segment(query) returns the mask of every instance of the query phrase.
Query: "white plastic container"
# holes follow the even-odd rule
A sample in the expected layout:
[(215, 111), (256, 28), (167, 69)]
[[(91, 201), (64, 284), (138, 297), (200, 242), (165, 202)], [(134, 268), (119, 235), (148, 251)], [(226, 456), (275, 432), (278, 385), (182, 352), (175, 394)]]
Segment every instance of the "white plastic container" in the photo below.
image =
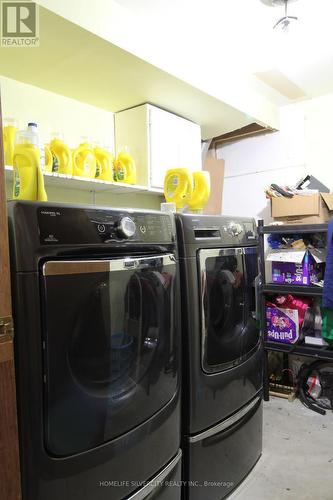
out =
[(37, 123), (33, 122), (29, 122), (28, 125), (27, 129), (29, 138), (29, 142), (33, 144), (39, 148), (40, 150), (40, 163), (42, 171), (44, 171), (45, 167), (45, 151), (44, 146), (41, 142), (39, 136)]

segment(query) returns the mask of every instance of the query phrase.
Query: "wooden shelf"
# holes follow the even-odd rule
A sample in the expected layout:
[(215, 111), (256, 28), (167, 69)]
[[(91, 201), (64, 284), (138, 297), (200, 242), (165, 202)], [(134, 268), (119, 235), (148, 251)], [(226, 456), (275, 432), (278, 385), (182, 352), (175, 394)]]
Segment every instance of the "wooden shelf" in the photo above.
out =
[[(117, 194), (141, 194), (159, 196), (163, 196), (163, 190), (159, 189), (136, 185), (132, 185), (118, 182), (113, 183), (96, 179), (91, 179), (60, 174), (44, 172), (44, 176), (45, 186), (55, 187), (65, 189), (74, 189), (79, 191), (100, 192), (107, 192)], [(5, 165), (6, 179), (12, 181), (13, 173), (13, 167)]]

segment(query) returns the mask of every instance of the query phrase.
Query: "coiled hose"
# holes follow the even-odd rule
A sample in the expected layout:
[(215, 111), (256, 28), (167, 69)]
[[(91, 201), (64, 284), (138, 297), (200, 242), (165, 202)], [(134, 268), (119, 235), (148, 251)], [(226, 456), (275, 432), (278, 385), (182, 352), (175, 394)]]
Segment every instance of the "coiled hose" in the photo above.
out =
[[(329, 362), (319, 360), (321, 361), (316, 361), (310, 364), (303, 364), (300, 369), (298, 375), (298, 392), (300, 401), (309, 409), (322, 415), (326, 415), (326, 410), (333, 410), (333, 364)], [(313, 374), (318, 375), (321, 387), (321, 393), (320, 397), (328, 399), (329, 403), (328, 405), (323, 401), (313, 398), (309, 392), (308, 379)], [(325, 371), (325, 368), (330, 368), (332, 371)]]

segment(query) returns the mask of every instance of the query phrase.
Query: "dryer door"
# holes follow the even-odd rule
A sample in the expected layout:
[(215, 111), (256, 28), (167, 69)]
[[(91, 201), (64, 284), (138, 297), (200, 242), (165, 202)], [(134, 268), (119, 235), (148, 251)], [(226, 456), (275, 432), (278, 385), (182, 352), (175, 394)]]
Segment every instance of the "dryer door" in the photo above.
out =
[(170, 401), (177, 390), (177, 347), (175, 331), (175, 259), (173, 255), (102, 260), (47, 261), (42, 268), (44, 324), (45, 396), (45, 447), (52, 456), (65, 456), (88, 450), (125, 433), (151, 417)]
[(199, 251), (200, 287), (202, 309), (201, 314), (202, 336), (202, 368), (207, 373), (220, 372), (240, 364), (250, 357), (253, 352), (257, 349), (259, 341), (259, 331), (255, 319), (255, 292), (254, 283), (257, 272), (257, 249), (229, 248), (227, 249), (204, 249)]

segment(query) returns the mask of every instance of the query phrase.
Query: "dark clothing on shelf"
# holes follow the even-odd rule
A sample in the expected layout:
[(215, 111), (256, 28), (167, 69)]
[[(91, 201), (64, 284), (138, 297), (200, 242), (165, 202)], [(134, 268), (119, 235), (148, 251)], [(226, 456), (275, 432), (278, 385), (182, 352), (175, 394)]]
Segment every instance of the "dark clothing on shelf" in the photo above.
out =
[(333, 309), (331, 308), (323, 308), (325, 307), (321, 308), (322, 316), (322, 333), (321, 331), (322, 336), (329, 344), (333, 344)]

